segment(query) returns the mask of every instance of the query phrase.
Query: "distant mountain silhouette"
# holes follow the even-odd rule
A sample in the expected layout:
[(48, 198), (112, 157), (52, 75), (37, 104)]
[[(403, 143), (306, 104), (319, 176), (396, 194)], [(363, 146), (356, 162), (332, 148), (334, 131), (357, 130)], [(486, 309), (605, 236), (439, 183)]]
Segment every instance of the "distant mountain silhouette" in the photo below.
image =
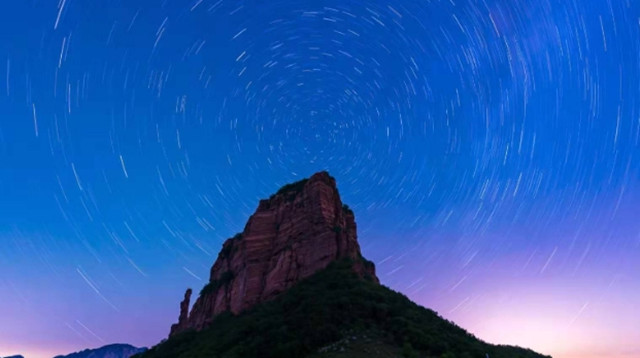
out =
[(100, 348), (94, 349), (87, 349), (80, 352), (73, 353), (68, 355), (60, 355), (53, 358), (128, 358), (136, 354), (143, 352), (147, 350), (147, 348), (139, 348), (126, 344), (112, 344)]
[(12, 356), (8, 356), (3, 358), (25, 358), (21, 355), (14, 355)]
[(381, 285), (375, 274), (375, 266), (360, 255), (353, 212), (341, 202), (334, 180), (327, 172), (320, 172), (307, 179), (285, 186), (267, 200), (262, 200), (242, 233), (226, 241), (211, 270), (210, 282), (203, 288), (190, 313), (189, 307), (192, 290), (188, 290), (181, 305), (178, 323), (172, 326), (169, 338), (136, 358), (322, 358), (373, 358), (394, 357), (417, 358), (435, 357), (448, 358), (539, 358), (546, 357), (533, 351), (516, 347), (493, 345), (483, 342), (433, 311), (413, 303), (403, 295)]

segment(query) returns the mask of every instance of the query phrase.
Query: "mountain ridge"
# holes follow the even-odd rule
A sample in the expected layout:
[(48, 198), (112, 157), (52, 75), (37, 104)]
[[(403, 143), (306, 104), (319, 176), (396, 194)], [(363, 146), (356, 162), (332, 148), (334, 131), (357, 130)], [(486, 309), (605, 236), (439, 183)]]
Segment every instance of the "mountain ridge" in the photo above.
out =
[(408, 358), (469, 358), (473, 357), (498, 358), (544, 358), (548, 357), (524, 348), (488, 344), (429, 309), (418, 305), (402, 294), (381, 285), (375, 273), (375, 265), (360, 254), (354, 214), (341, 200), (334, 180), (327, 172), (320, 172), (306, 179), (284, 186), (268, 199), (261, 200), (256, 211), (249, 219), (243, 232), (225, 241), (211, 271), (210, 282), (204, 287), (190, 313), (189, 308), (192, 290), (188, 289), (180, 306), (179, 322), (172, 326), (169, 338), (136, 357), (141, 358), (359, 358), (403, 357)]
[(273, 300), (263, 302), (238, 315), (226, 312), (217, 316), (209, 327), (200, 331), (191, 330), (183, 332), (159, 344), (135, 358), (338, 358), (389, 358), (393, 357), (416, 358), (470, 358), (474, 357), (505, 358), (550, 358), (529, 349), (486, 343), (431, 310), (416, 304), (403, 295), (370, 280), (359, 276), (351, 269), (353, 264), (348, 258), (332, 262), (329, 266), (297, 284)]
[(87, 349), (65, 355), (58, 355), (53, 358), (128, 358), (136, 354), (141, 353), (147, 350), (147, 348), (140, 348), (127, 344), (111, 344), (93, 349)]
[[(146, 347), (139, 348), (129, 344), (123, 344), (116, 343), (110, 344), (98, 348), (90, 349), (89, 348), (76, 352), (64, 355), (57, 355), (52, 358), (129, 358), (134, 355), (146, 351)], [(3, 358), (26, 358), (22, 355), (13, 355), (11, 356), (6, 356)]]

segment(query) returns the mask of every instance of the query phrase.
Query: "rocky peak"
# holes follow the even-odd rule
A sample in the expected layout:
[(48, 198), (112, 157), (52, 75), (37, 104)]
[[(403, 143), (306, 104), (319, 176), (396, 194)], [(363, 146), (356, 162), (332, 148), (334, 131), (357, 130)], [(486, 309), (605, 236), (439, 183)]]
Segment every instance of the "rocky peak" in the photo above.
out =
[(177, 331), (181, 331), (188, 328), (187, 326), (189, 314), (190, 299), (192, 294), (192, 290), (188, 288), (185, 293), (183, 301), (180, 304), (180, 310), (179, 319), (177, 324), (172, 325), (171, 332)]
[(209, 283), (203, 288), (190, 313), (188, 312), (191, 290), (187, 291), (181, 306), (179, 322), (171, 327), (171, 336), (189, 329), (200, 330), (208, 326), (216, 315), (228, 311), (236, 314), (256, 304), (272, 298), (338, 259), (352, 258), (354, 271), (364, 277), (369, 277), (377, 282), (374, 264), (362, 258), (357, 238), (356, 225), (353, 212), (341, 201), (334, 178), (326, 172), (319, 172), (307, 179), (286, 185), (268, 199), (261, 200), (256, 211), (249, 219), (243, 231), (225, 242), (211, 270)]

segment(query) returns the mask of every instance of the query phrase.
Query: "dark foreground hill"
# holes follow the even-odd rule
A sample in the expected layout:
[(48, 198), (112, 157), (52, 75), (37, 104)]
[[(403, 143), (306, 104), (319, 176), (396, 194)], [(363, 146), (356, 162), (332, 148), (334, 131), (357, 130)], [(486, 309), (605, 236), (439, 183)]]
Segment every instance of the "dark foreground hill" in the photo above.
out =
[(544, 356), (530, 350), (516, 347), (490, 345), (480, 340), (454, 324), (440, 317), (433, 311), (417, 305), (404, 296), (354, 272), (351, 259), (342, 259), (332, 263), (326, 268), (303, 280), (273, 300), (261, 303), (237, 315), (227, 312), (216, 316), (209, 327), (198, 332), (194, 330), (182, 332), (144, 353), (134, 356), (138, 358), (233, 358), (250, 357), (273, 358), (365, 357), (369, 358), (388, 357), (448, 357), (535, 358)]

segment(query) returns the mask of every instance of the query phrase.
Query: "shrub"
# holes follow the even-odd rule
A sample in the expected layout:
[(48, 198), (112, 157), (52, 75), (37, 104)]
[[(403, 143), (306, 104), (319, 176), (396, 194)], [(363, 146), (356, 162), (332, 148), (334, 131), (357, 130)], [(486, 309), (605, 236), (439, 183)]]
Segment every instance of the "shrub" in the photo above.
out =
[(233, 280), (234, 276), (231, 271), (226, 271), (222, 273), (219, 279), (215, 279), (210, 282), (203, 287), (200, 293), (201, 296), (212, 293), (219, 289), (219, 288), (229, 284)]

